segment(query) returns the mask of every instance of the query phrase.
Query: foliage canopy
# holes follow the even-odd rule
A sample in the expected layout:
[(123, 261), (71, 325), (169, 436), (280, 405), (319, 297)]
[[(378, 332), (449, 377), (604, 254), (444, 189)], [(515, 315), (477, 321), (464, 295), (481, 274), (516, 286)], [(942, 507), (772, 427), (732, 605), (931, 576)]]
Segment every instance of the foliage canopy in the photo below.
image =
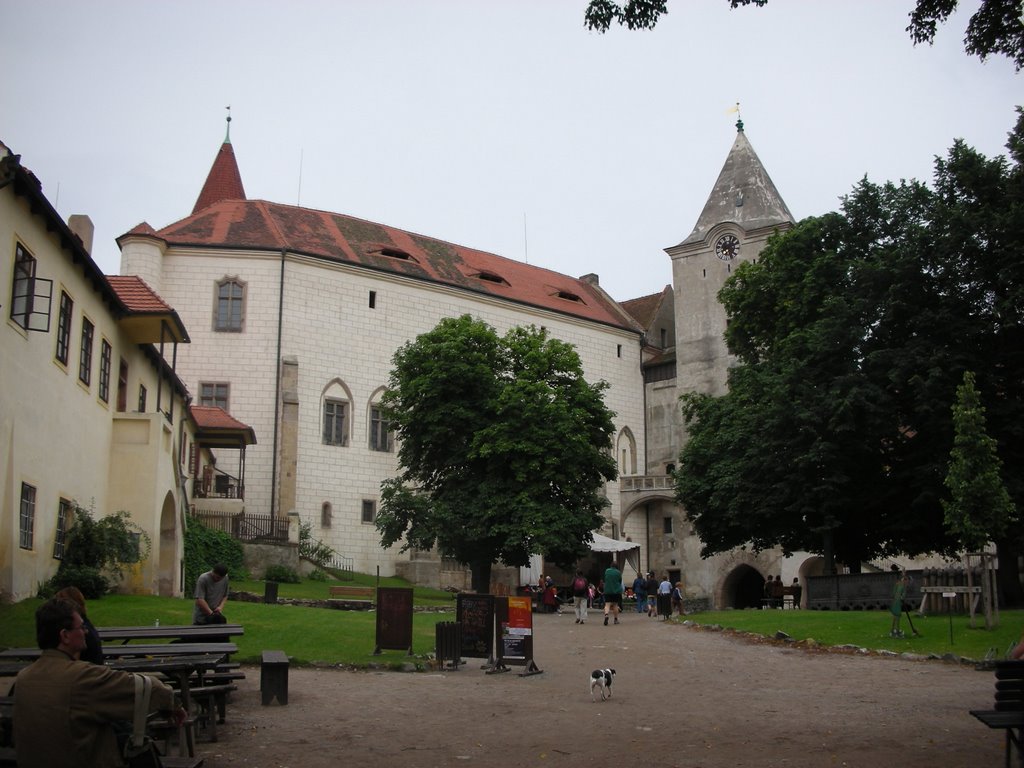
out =
[[(1024, 22), (1022, 18), (1020, 0), (981, 0), (980, 7), (971, 17), (965, 35), (965, 51), (984, 60), (992, 54), (1005, 55), (1013, 61), (1018, 71), (1024, 66)], [(585, 12), (585, 27), (604, 34), (614, 23), (632, 29), (653, 29), (661, 17), (668, 12), (667, 0), (591, 0)], [(909, 15), (910, 23), (906, 29), (914, 43), (932, 43), (939, 24), (945, 23), (958, 6), (960, 0), (916, 0), (913, 11)], [(732, 8), (749, 5), (764, 6), (769, 0), (727, 0)]]
[(608, 384), (585, 382), (579, 357), (572, 345), (548, 337), (544, 328), (513, 328), (501, 337), (487, 323), (465, 316), (446, 319), (396, 352), (388, 389), (380, 402), (399, 441), (400, 476), (382, 482), (381, 505), (376, 521), (385, 548), (405, 538), (401, 550), (438, 548), (440, 554), (472, 567), (474, 589), (487, 591), (491, 564), (526, 565), (531, 554), (539, 553), (560, 563), (571, 563), (586, 552), (591, 533), (603, 523), (604, 483), (618, 476), (610, 452), (614, 433), (613, 414), (605, 407), (602, 394)]
[[(744, 545), (833, 553), (852, 568), (881, 555), (956, 551), (960, 541), (946, 533), (941, 502), (954, 434), (950, 408), (965, 371), (975, 371), (979, 390), (992, 411), (991, 431), (1006, 466), (1024, 463), (1024, 261), (1018, 257), (1024, 247), (1024, 117), (1019, 117), (1009, 143), (1012, 165), (1003, 157), (989, 159), (958, 141), (935, 165), (933, 189), (914, 181), (878, 185), (862, 180), (844, 200), (840, 212), (808, 219), (770, 241), (757, 260), (740, 266), (719, 294), (729, 319), (725, 339), (739, 363), (729, 373), (729, 393), (720, 399), (694, 394), (683, 399), (691, 437), (682, 452), (676, 489), (705, 544), (705, 555)], [(1020, 546), (1020, 532), (990, 530), (1009, 561)], [(1018, 509), (1024, 499), (1024, 476), (1013, 472), (1006, 487)]]

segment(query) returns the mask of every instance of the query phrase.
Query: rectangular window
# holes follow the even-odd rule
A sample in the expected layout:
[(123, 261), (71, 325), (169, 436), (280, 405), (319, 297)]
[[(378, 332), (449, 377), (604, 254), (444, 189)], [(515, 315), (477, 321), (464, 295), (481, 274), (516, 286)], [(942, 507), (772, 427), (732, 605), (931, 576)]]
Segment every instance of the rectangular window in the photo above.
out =
[(89, 387), (91, 380), (92, 351), (93, 347), (94, 325), (88, 318), (83, 317), (82, 325), (79, 378), (82, 383)]
[(146, 409), (147, 391), (144, 385), (140, 384), (139, 388), (138, 401), (138, 413), (145, 413)]
[(343, 446), (347, 444), (346, 437), (346, 425), (347, 403), (336, 400), (326, 399), (324, 403), (323, 416), (323, 443), (329, 445)]
[(112, 354), (112, 347), (105, 338), (101, 342), (100, 374), (99, 379), (99, 397), (106, 404), (109, 400), (109, 392), (111, 376)]
[(73, 301), (67, 293), (62, 291), (60, 300), (58, 324), (55, 357), (62, 365), (67, 365), (69, 354), (70, 339), (73, 305)]
[(378, 407), (372, 405), (370, 420), (370, 448), (375, 451), (390, 452), (392, 447), (390, 424), (384, 417), (382, 410)]
[(125, 412), (127, 408), (128, 367), (127, 362), (122, 358), (119, 363), (119, 371), (117, 397), (116, 410), (119, 412)]
[(234, 280), (227, 280), (217, 284), (217, 306), (215, 320), (215, 330), (226, 332), (240, 332), (243, 326), (244, 292), (244, 284)]
[(19, 535), (20, 548), (29, 550), (33, 549), (34, 523), (36, 496), (36, 488), (26, 483), (22, 483), (21, 489)]
[(59, 560), (63, 559), (64, 554), (67, 529), (69, 525), (71, 510), (71, 502), (62, 498), (59, 502), (57, 523), (55, 535), (53, 554), (53, 558)]
[(371, 500), (362, 500), (361, 523), (373, 524), (375, 520), (376, 506), (375, 501)]
[(368, 304), (369, 308), (373, 309), (376, 305), (376, 291), (371, 290), (369, 293), (369, 297)]
[(673, 534), (673, 518), (670, 516), (664, 516), (663, 519), (663, 534)]
[(228, 412), (230, 387), (229, 383), (204, 382), (200, 382), (200, 405), (219, 407)]

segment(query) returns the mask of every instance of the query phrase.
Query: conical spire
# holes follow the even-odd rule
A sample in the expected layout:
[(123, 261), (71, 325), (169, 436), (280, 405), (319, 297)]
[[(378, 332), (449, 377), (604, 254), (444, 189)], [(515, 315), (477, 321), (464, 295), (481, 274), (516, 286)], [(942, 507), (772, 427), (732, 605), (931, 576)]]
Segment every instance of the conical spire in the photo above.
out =
[(245, 200), (246, 196), (230, 140), (230, 111), (227, 118), (227, 135), (216, 156), (207, 178), (197, 200), (192, 212), (194, 214), (207, 207), (223, 200)]
[(692, 232), (680, 245), (704, 240), (709, 230), (724, 222), (734, 222), (747, 231), (795, 221), (789, 210), (755, 152), (745, 134), (742, 121), (738, 119), (736, 138), (716, 183)]

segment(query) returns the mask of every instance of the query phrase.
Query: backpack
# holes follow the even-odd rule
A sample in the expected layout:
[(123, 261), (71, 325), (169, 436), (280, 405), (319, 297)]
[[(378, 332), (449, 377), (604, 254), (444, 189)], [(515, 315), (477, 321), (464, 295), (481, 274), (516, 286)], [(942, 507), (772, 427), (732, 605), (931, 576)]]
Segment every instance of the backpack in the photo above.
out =
[(573, 582), (573, 589), (575, 595), (581, 595), (586, 593), (587, 587), (587, 582), (585, 578), (581, 577), (577, 577)]

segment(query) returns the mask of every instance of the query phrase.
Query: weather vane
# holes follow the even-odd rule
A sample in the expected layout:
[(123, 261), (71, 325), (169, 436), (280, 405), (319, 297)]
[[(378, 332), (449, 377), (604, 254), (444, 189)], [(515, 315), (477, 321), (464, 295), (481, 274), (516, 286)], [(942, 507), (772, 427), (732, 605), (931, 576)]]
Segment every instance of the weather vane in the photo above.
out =
[(230, 111), (231, 109), (231, 105), (226, 106), (227, 114), (226, 120), (227, 126), (227, 131), (225, 141), (225, 143), (230, 143), (230, 123), (232, 119)]
[(736, 127), (738, 132), (743, 132), (744, 127), (740, 112), (740, 102), (736, 101), (735, 106), (728, 110), (728, 113), (737, 113), (737, 118)]

